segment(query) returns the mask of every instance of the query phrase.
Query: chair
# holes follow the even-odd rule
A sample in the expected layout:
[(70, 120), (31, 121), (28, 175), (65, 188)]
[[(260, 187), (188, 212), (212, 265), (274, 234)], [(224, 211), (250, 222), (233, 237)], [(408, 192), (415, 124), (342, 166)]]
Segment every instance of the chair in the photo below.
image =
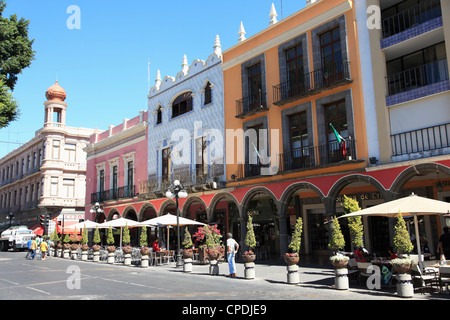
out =
[(173, 250), (169, 250), (171, 251), (166, 251), (162, 258), (163, 258), (164, 262), (165, 263), (170, 264), (170, 262), (175, 262), (174, 255), (175, 255), (175, 251)]
[(361, 282), (363, 278), (368, 278), (373, 275), (371, 274), (373, 273), (367, 273), (367, 268), (372, 265), (371, 263), (359, 262), (357, 262), (358, 274), (358, 281), (361, 285), (362, 282)]
[(124, 259), (123, 253), (122, 249), (118, 248), (120, 249), (116, 249), (115, 254), (114, 253), (115, 261), (113, 262), (118, 263), (123, 263)]
[(422, 294), (423, 294), (425, 289), (430, 288), (432, 292), (433, 290), (433, 285), (436, 285), (436, 289), (437, 288), (439, 281), (439, 277), (437, 273), (433, 270), (431, 269), (427, 269), (423, 272), (418, 264), (413, 264), (411, 268), (411, 274), (415, 283), (418, 282), (418, 284)]
[(440, 290), (441, 294), (443, 291), (442, 289), (444, 285), (446, 287), (446, 291), (447, 293), (449, 292), (448, 287), (450, 283), (450, 266), (443, 266), (439, 267), (439, 282)]

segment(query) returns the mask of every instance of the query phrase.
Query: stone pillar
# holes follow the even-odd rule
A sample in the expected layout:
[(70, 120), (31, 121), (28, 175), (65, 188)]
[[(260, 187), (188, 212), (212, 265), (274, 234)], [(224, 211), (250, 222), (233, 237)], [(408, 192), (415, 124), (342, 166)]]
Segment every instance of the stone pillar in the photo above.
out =
[(290, 284), (298, 284), (299, 282), (299, 268), (297, 264), (293, 264), (295, 265), (288, 265), (287, 268), (287, 283)]
[(254, 279), (255, 277), (255, 263), (253, 262), (247, 262), (249, 263), (244, 263), (245, 269), (244, 271), (245, 279)]
[(411, 275), (407, 273), (400, 273), (396, 275), (397, 285), (397, 292), (398, 296), (408, 298), (413, 297), (414, 293), (414, 289), (413, 287)]
[(347, 290), (349, 289), (348, 270), (347, 268), (339, 268), (335, 269), (335, 288), (339, 290)]

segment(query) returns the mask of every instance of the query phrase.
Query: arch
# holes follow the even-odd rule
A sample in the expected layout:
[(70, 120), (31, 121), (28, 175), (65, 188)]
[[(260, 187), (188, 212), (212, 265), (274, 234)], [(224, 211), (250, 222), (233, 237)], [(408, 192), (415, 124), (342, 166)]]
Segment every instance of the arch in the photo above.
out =
[[(135, 220), (133, 219), (129, 217), (131, 212), (133, 212), (136, 219), (138, 219), (138, 217), (136, 209), (132, 205), (128, 205), (124, 210), (122, 214), (123, 217), (131, 220)], [(137, 221), (139, 220), (136, 220)]]
[(157, 212), (157, 216), (161, 216), (166, 208), (171, 205), (176, 205), (176, 202), (172, 199), (168, 198), (170, 199), (167, 199), (161, 204), (159, 212)]
[(143, 221), (147, 220), (147, 217), (146, 219), (145, 214), (148, 209), (152, 209), (155, 211), (155, 215), (157, 215), (157, 211), (154, 205), (150, 202), (147, 202), (143, 204), (138, 214), (138, 221), (142, 222)]
[(218, 202), (219, 202), (224, 199), (233, 201), (238, 208), (242, 207), (241, 206), (238, 201), (234, 195), (228, 192), (220, 192), (216, 194), (215, 194), (211, 200), (209, 208), (211, 212), (212, 211), (213, 211)]
[(415, 176), (419, 174), (432, 173), (436, 173), (439, 169), (439, 172), (443, 172), (450, 175), (450, 168), (444, 165), (437, 163), (425, 163), (411, 166), (402, 171), (397, 177), (391, 186), (390, 190), (394, 196), (394, 197), (398, 197), (402, 188), (406, 183), (408, 181)]
[(385, 189), (381, 183), (376, 179), (370, 176), (361, 174), (352, 174), (343, 177), (336, 181), (330, 189), (328, 193), (326, 204), (328, 213), (334, 213), (336, 210), (336, 199), (341, 191), (348, 185), (352, 183), (361, 182), (365, 182), (373, 186), (378, 190), (385, 200), (389, 201), (392, 197), (389, 191)]
[(202, 205), (207, 213), (207, 219), (209, 219), (208, 212), (208, 208), (205, 202), (201, 197), (197, 196), (189, 196), (186, 200), (183, 205), (180, 209), (180, 212), (181, 216), (191, 219), (191, 217), (187, 215), (190, 206), (195, 203), (198, 202)]
[(245, 211), (245, 207), (246, 209), (248, 205), (252, 198), (256, 195), (260, 193), (264, 193), (270, 196), (275, 203), (276, 203), (280, 202), (278, 200), (271, 190), (266, 187), (262, 186), (258, 186), (253, 188), (248, 191), (247, 192), (243, 198), (241, 203), (242, 207), (241, 218), (246, 218), (244, 217)]
[(109, 211), (106, 221), (108, 221), (112, 220), (114, 215), (117, 214), (120, 218), (121, 216), (121, 215), (118, 209), (117, 208), (113, 208)]

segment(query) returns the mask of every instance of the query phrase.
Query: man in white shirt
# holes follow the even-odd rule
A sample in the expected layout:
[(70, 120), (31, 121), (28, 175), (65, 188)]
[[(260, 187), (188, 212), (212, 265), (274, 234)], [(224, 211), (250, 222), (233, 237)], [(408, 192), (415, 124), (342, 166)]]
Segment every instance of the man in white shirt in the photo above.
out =
[(232, 238), (232, 234), (228, 232), (227, 237), (227, 258), (229, 266), (229, 270), (230, 272), (229, 277), (235, 277), (236, 275), (235, 262), (235, 253), (239, 250), (239, 246), (237, 242)]

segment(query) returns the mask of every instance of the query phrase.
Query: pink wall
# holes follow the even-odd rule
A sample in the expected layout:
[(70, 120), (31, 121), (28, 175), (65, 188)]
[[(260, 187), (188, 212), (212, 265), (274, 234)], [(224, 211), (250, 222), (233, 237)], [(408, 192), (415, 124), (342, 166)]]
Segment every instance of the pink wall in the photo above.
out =
[[(126, 170), (123, 156), (135, 151), (134, 162), (134, 178), (135, 194), (139, 193), (139, 185), (141, 181), (147, 181), (147, 165), (148, 143), (148, 132), (146, 129), (145, 139), (139, 142), (131, 144), (124, 140), (123, 146), (115, 144), (110, 152), (106, 149), (102, 149), (94, 153), (101, 153), (101, 155), (92, 159), (93, 155), (88, 154), (86, 177), (86, 187), (85, 212), (88, 220), (94, 220), (95, 216), (90, 213), (91, 203), (91, 194), (97, 192), (97, 172), (96, 165), (105, 161), (105, 178), (104, 189), (107, 190), (111, 189), (111, 174), (109, 160), (119, 157), (118, 184), (119, 189), (125, 185)], [(140, 115), (127, 121), (127, 129), (140, 123)], [(97, 136), (98, 142), (109, 137), (109, 130), (101, 133)], [(123, 123), (111, 129), (114, 135), (123, 130)], [(147, 121), (147, 111), (143, 115), (143, 121)], [(95, 140), (95, 135), (91, 135), (91, 143)]]

